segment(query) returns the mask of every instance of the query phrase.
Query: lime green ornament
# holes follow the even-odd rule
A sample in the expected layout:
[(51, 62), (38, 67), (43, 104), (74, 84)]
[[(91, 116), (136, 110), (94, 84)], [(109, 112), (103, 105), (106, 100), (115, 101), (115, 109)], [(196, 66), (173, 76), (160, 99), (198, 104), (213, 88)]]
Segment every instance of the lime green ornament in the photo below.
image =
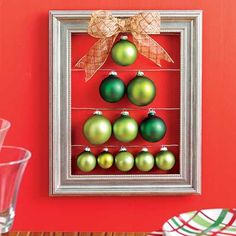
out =
[(159, 169), (164, 170), (169, 170), (173, 168), (175, 164), (175, 157), (173, 153), (169, 151), (168, 150), (166, 147), (162, 147), (160, 151), (156, 156), (156, 164)]
[(97, 145), (102, 144), (103, 144), (107, 141), (108, 141), (111, 136), (112, 132), (112, 127), (110, 121), (102, 115), (102, 112), (98, 111), (96, 111), (85, 123), (83, 128), (83, 132), (85, 137), (89, 142), (89, 143)]
[(109, 169), (113, 164), (114, 159), (112, 154), (109, 152), (108, 148), (104, 148), (102, 153), (99, 154), (97, 160), (98, 163), (101, 168), (105, 169)]
[(130, 142), (134, 140), (137, 136), (138, 132), (138, 125), (136, 121), (136, 120), (129, 116), (129, 112), (125, 111), (126, 112), (122, 112), (120, 117), (114, 122), (113, 127), (113, 132), (116, 139), (122, 142)]
[(119, 78), (117, 77), (117, 73), (113, 71), (112, 71), (107, 78), (104, 79), (100, 85), (99, 89), (100, 95), (105, 101), (112, 103), (118, 102), (119, 101), (124, 97), (125, 93), (125, 85), (123, 81)]
[(127, 149), (122, 147), (120, 150), (120, 152), (116, 155), (115, 160), (115, 164), (117, 168), (121, 171), (125, 171), (124, 172), (128, 171), (132, 169), (134, 165), (134, 158), (132, 154), (126, 150)]
[(126, 66), (130, 65), (134, 63), (137, 57), (137, 50), (135, 45), (129, 41), (127, 36), (122, 36), (120, 40), (116, 43), (114, 45), (112, 48), (111, 53), (112, 58), (115, 63), (122, 66)]
[(77, 156), (77, 166), (81, 171), (85, 172), (89, 172), (93, 170), (96, 166), (96, 159), (94, 155), (90, 150), (90, 148), (85, 148), (85, 150)]
[(165, 135), (166, 131), (166, 125), (164, 121), (159, 117), (157, 117), (155, 111), (151, 110), (150, 111), (148, 114), (148, 117), (147, 117), (141, 122), (140, 127), (140, 133), (141, 135), (146, 141), (151, 142), (157, 142), (161, 140)]
[(156, 93), (156, 88), (154, 82), (147, 77), (145, 77), (143, 72), (139, 71), (136, 76), (136, 77), (131, 80), (128, 84), (127, 89), (127, 94), (130, 101), (132, 103), (138, 106), (145, 106), (149, 104), (155, 99)]
[(135, 162), (136, 166), (140, 171), (144, 171), (145, 172), (149, 171), (153, 168), (154, 164), (154, 159), (153, 155), (149, 152), (147, 148), (143, 148), (141, 151), (141, 152), (138, 153), (135, 158)]

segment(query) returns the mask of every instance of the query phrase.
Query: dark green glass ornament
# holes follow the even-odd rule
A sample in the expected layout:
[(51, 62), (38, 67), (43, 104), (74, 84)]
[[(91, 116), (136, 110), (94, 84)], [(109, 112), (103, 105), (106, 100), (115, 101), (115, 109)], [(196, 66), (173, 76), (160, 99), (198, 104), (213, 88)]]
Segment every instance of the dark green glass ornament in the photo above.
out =
[(141, 122), (140, 127), (140, 131), (141, 135), (146, 141), (151, 142), (157, 142), (161, 140), (165, 135), (166, 131), (166, 125), (164, 121), (159, 117), (158, 118), (155, 114), (155, 111), (151, 110), (148, 114), (148, 117), (147, 117)]
[(168, 150), (166, 147), (162, 147), (160, 151), (156, 156), (156, 164), (159, 169), (164, 170), (169, 170), (173, 168), (175, 164), (175, 157), (173, 153), (169, 151)]
[(138, 131), (138, 125), (136, 121), (136, 120), (129, 116), (129, 112), (125, 111), (126, 112), (122, 112), (120, 117), (114, 122), (113, 127), (113, 132), (116, 139), (122, 142), (128, 142), (132, 141), (137, 137)]
[(104, 79), (100, 85), (99, 89), (100, 95), (105, 101), (112, 103), (118, 102), (119, 101), (124, 97), (125, 93), (125, 85), (123, 81), (119, 78), (117, 77), (117, 73), (112, 71), (107, 78)]
[(117, 64), (122, 66), (126, 66), (130, 65), (134, 63), (137, 57), (137, 50), (135, 45), (128, 40), (127, 36), (122, 36), (120, 40), (114, 44), (113, 48), (112, 46), (111, 54), (113, 61)]
[(139, 71), (134, 79), (133, 79), (128, 83), (127, 90), (127, 94), (130, 101), (131, 102), (136, 105), (139, 106), (145, 106), (151, 103), (154, 99), (156, 95), (156, 88), (154, 82), (147, 77), (145, 77), (143, 72)]
[(147, 148), (144, 148), (136, 155), (135, 160), (136, 167), (141, 171), (145, 171), (145, 172), (149, 171), (153, 168), (154, 164), (154, 159), (153, 155), (149, 152)]
[(110, 122), (107, 118), (102, 115), (102, 112), (98, 111), (96, 111), (85, 123), (83, 128), (83, 132), (85, 137), (89, 142), (89, 143), (97, 145), (102, 144), (109, 140), (110, 137), (112, 133), (112, 127)]
[(132, 169), (134, 165), (134, 158), (132, 154), (126, 150), (127, 149), (122, 147), (119, 152), (115, 157), (115, 164), (117, 168), (121, 171), (125, 171), (124, 172), (128, 171)]
[(77, 166), (81, 171), (85, 172), (89, 172), (93, 170), (96, 166), (96, 159), (94, 155), (90, 150), (90, 148), (85, 148), (85, 150), (77, 156)]

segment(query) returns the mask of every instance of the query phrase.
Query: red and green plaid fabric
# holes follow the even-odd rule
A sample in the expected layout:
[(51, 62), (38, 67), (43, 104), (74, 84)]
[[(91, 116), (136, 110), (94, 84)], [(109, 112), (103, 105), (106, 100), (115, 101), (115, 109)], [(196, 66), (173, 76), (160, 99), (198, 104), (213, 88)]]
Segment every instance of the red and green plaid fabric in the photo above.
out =
[(167, 235), (174, 236), (183, 235), (187, 236), (194, 235), (215, 235), (219, 236), (228, 235), (236, 235), (236, 208), (234, 209), (213, 209), (197, 211), (190, 212), (181, 214), (177, 217), (174, 217), (168, 220), (163, 226), (163, 232)]
[[(177, 218), (176, 216), (168, 220), (163, 226), (163, 231), (164, 235), (169, 236), (177, 236), (181, 235), (188, 236), (196, 235), (200, 236), (206, 235), (225, 236), (236, 235), (236, 208), (234, 209), (212, 209), (196, 211), (181, 214)], [(149, 235), (157, 235), (158, 233), (156, 230)]]

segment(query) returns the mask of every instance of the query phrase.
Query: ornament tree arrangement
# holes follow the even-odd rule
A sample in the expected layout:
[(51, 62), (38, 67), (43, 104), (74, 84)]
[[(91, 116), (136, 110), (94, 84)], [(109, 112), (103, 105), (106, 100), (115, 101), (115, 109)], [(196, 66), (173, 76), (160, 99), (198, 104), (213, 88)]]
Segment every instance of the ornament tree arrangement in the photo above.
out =
[[(116, 114), (116, 119), (112, 121), (102, 112), (106, 107), (93, 108), (97, 111), (87, 117), (83, 127), (83, 134), (87, 142), (87, 147), (76, 155), (76, 159), (77, 169), (88, 174), (97, 168), (103, 169), (105, 175), (107, 170), (112, 168), (121, 173), (127, 173), (135, 169), (142, 173), (147, 173), (154, 169), (165, 171), (167, 172), (173, 168), (176, 162), (176, 156), (165, 146), (158, 144), (164, 137), (168, 129), (164, 119), (159, 116), (152, 107), (153, 102), (157, 96), (157, 88), (156, 83), (145, 75), (142, 71), (138, 71), (126, 84), (120, 76), (115, 71), (111, 71), (106, 78), (102, 80), (98, 88), (101, 100), (108, 104), (113, 104), (112, 112)], [(135, 43), (131, 42), (126, 35), (121, 35), (120, 39), (113, 45), (109, 45), (110, 49), (108, 50), (113, 61), (116, 65), (127, 68), (137, 61), (139, 52), (152, 60), (149, 55), (147, 56), (140, 45), (143, 43), (133, 35)], [(86, 75), (86, 81), (90, 80), (96, 72), (106, 62), (107, 54), (104, 61), (104, 55), (96, 55), (96, 47), (99, 45), (94, 45), (85, 56), (76, 63), (77, 66), (85, 69)], [(155, 154), (139, 142), (135, 143), (135, 147), (140, 149), (138, 153), (134, 153), (130, 144), (136, 142), (138, 135), (144, 141), (156, 146)], [(158, 66), (161, 58), (172, 63), (173, 61), (165, 50), (159, 45), (148, 45), (152, 49), (156, 46), (161, 48), (160, 58), (157, 58), (155, 62)], [(131, 116), (128, 111), (130, 105), (135, 106), (137, 111), (144, 111), (142, 121), (138, 122), (135, 116)], [(124, 108), (120, 108), (119, 103), (125, 98), (128, 105)], [(108, 145), (109, 139), (115, 139), (120, 145)], [(96, 148), (101, 151), (96, 156), (90, 148)], [(111, 148), (120, 146), (120, 151), (113, 151)], [(99, 63), (93, 64), (95, 60)], [(96, 66), (100, 63), (100, 67)]]

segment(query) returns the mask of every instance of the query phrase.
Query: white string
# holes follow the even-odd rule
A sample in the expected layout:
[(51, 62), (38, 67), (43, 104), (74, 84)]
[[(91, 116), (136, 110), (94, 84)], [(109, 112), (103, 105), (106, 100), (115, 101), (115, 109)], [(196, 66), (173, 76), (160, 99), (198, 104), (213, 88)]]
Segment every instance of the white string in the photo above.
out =
[[(103, 145), (104, 147), (109, 148), (119, 148), (125, 146), (123, 147), (130, 148), (140, 148), (145, 147), (150, 148), (154, 146), (152, 145)], [(77, 144), (70, 145), (73, 147), (82, 147), (86, 148), (87, 147), (94, 148), (98, 148), (98, 146)], [(164, 147), (162, 146), (169, 147), (176, 147), (180, 146), (177, 144), (159, 144), (159, 146)]]
[(152, 108), (101, 108), (85, 107), (73, 107), (70, 109), (75, 110), (85, 110), (102, 111), (111, 111), (115, 110), (122, 111), (131, 111), (146, 110), (150, 111), (151, 110), (170, 110), (168, 111), (180, 110), (180, 108), (176, 107), (177, 108), (173, 107), (168, 107)]
[[(166, 35), (164, 36), (168, 35), (166, 36), (176, 35), (180, 35), (180, 33), (176, 32), (172, 32), (168, 33), (166, 32), (162, 32), (158, 35)], [(84, 35), (88, 36), (88, 33), (84, 32), (74, 32), (73, 31), (72, 36), (75, 35)], [(152, 35), (154, 34), (149, 34)]]
[[(158, 72), (158, 71), (160, 72), (165, 71), (174, 72), (178, 72), (181, 70), (179, 69), (143, 69), (140, 71), (149, 72)], [(141, 69), (120, 69), (118, 68), (114, 70), (117, 72), (125, 72), (129, 71), (132, 72), (136, 72), (140, 70)], [(72, 70), (71, 68), (72, 72), (77, 72), (84, 71), (84, 69), (78, 68), (72, 68)], [(101, 68), (103, 69), (99, 69), (99, 71), (111, 71), (115, 69)]]

